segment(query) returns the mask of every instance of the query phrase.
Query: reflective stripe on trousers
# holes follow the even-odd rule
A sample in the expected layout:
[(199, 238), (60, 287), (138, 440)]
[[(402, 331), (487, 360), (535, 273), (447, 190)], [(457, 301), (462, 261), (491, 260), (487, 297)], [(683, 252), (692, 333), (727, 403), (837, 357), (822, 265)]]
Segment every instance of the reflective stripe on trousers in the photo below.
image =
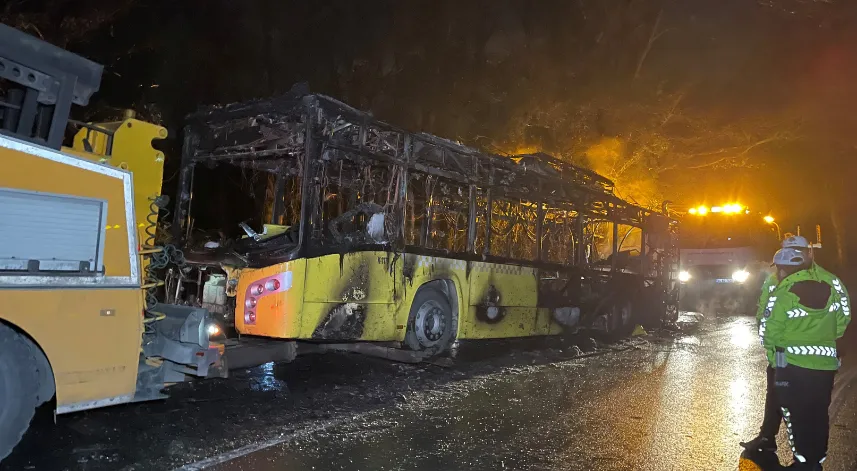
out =
[[(783, 419), (786, 423), (786, 430), (788, 431), (789, 439), (789, 445), (791, 448), (796, 461), (800, 461), (802, 463), (806, 463), (806, 458), (795, 450), (795, 436), (792, 430), (792, 425), (791, 416), (792, 416), (787, 407), (780, 407), (783, 411)], [(824, 456), (817, 462), (822, 463), (828, 458)]]
[(786, 424), (787, 428), (787, 432), (790, 448), (794, 456), (795, 460), (804, 463), (807, 461), (806, 458), (797, 452), (794, 443), (794, 437), (791, 420), (790, 419), (791, 415), (787, 407), (782, 407), (781, 410), (782, 410), (783, 418)]

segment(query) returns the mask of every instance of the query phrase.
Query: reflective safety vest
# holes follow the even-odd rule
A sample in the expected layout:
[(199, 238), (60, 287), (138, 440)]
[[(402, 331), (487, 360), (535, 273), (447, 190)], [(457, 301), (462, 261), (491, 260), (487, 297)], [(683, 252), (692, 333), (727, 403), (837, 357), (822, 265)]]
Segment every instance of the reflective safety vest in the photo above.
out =
[[(819, 370), (837, 370), (839, 366), (836, 348), (836, 340), (843, 335), (850, 320), (850, 299), (842, 282), (828, 271), (815, 267), (795, 273), (787, 277), (774, 286), (765, 288), (769, 293), (765, 301), (765, 308), (759, 321), (759, 333), (762, 344), (765, 348), (769, 362), (773, 367), (790, 365)], [(810, 309), (800, 304), (799, 299), (790, 289), (800, 281), (816, 281), (826, 283), (832, 290), (825, 307), (821, 309)]]
[(761, 321), (770, 295), (776, 287), (777, 283), (777, 276), (775, 272), (767, 276), (763, 283), (757, 309), (756, 316), (757, 323)]
[[(768, 275), (764, 281), (762, 287), (756, 313), (757, 326), (761, 320), (765, 311), (769, 296), (774, 290), (778, 284), (777, 275), (775, 272)], [(809, 270), (815, 277), (819, 281), (832, 281), (832, 279), (837, 278), (833, 274), (817, 264), (813, 262)]]

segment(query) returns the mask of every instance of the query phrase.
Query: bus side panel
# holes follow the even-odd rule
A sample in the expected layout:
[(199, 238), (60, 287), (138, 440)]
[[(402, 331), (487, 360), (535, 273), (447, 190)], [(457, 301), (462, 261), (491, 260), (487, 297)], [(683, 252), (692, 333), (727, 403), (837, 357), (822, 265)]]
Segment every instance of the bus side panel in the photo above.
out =
[(487, 322), (481, 319), (476, 306), (469, 306), (466, 318), (463, 323), (463, 330), (459, 333), (459, 338), (466, 339), (487, 339), (504, 338), (525, 337), (539, 334), (535, 329), (535, 308), (517, 307), (503, 307), (503, 318), (498, 322)]
[(368, 251), (323, 256), (306, 260), (306, 280), (300, 338), (323, 340), (360, 340), (391, 341), (397, 338), (396, 328), (395, 303), (402, 298), (402, 260), (391, 253), (380, 251)]
[(320, 340), (337, 340), (348, 341), (352, 340), (371, 341), (396, 341), (398, 336), (395, 323), (396, 313), (394, 304), (323, 303), (305, 302), (303, 308), (303, 320), (298, 338)]
[(128, 223), (135, 225), (134, 221), (127, 221), (125, 207), (125, 189), (123, 179), (95, 172), (64, 163), (42, 158), (26, 153), (0, 146), (0, 159), (3, 163), (3, 169), (0, 173), (0, 186), (14, 189), (101, 199), (108, 200), (107, 230), (105, 235), (104, 256), (105, 276), (112, 277), (127, 276), (131, 275), (131, 265), (128, 235)]
[[(471, 261), (470, 279), (466, 278), (468, 261), (407, 254), (394, 258), (392, 269), (388, 252), (356, 252), (340, 256), (336, 254), (310, 259), (302, 259), (258, 270), (244, 270), (241, 274), (237, 295), (236, 326), (241, 333), (279, 338), (329, 340), (400, 341), (404, 339), (410, 308), (417, 290), (433, 280), (451, 280), (455, 286), (459, 309), (458, 338), (503, 338), (553, 334), (562, 331), (551, 321), (549, 310), (536, 308), (538, 294), (534, 268)], [(257, 320), (255, 326), (244, 323), (245, 304), (248, 289), (259, 281), (288, 270), (294, 272), (290, 291), (258, 298), (255, 309)], [(499, 321), (489, 321), (479, 311), (485, 309), (487, 293), (492, 285), (500, 297), (498, 304), (503, 314)], [(305, 263), (305, 275), (301, 277), (299, 263)]]
[[(459, 338), (501, 338), (531, 336), (545, 333), (543, 328), (538, 328), (537, 319), (538, 285), (536, 272), (534, 268), (503, 264), (478, 262), (473, 264), (469, 279), (470, 287), (470, 296), (465, 318), (461, 320), (462, 328), (459, 334)], [(484, 313), (491, 304), (499, 309), (499, 319), (490, 321)]]
[(547, 308), (538, 308), (537, 311), (535, 333), (537, 335), (558, 335), (564, 332), (562, 326), (553, 320), (551, 309)]
[(142, 298), (139, 288), (117, 289), (58, 289), (42, 290), (0, 289), (0, 317), (26, 332), (44, 351), (52, 367), (56, 383), (57, 409), (61, 413), (130, 401), (135, 391), (142, 332)]
[[(300, 331), (305, 283), (306, 259), (298, 259), (257, 270), (247, 269), (241, 271), (236, 295), (235, 326), (240, 333), (275, 338), (300, 338)], [(281, 289), (274, 293), (266, 293), (261, 296), (250, 296), (249, 289), (253, 286), (257, 286), (274, 276), (281, 276), (282, 284)], [(249, 312), (254, 312), (256, 316), (255, 324), (247, 323), (244, 316)], [(247, 299), (253, 297), (257, 306), (248, 309)]]
[(406, 276), (399, 285), (403, 288), (403, 301), (397, 305), (396, 322), (397, 336), (396, 340), (400, 341), (404, 340), (411, 307), (417, 291), (427, 283), (438, 280), (444, 280), (451, 281), (455, 289), (456, 301), (459, 308), (458, 316), (457, 337), (459, 337), (462, 330), (462, 321), (466, 316), (465, 311), (469, 297), (469, 287), (467, 281), (467, 262), (460, 260), (411, 254), (403, 254), (404, 265), (403, 269)]
[(307, 279), (313, 282), (306, 284), (304, 296), (305, 302), (357, 302), (362, 304), (391, 303), (398, 294), (394, 292), (395, 267), (391, 273), (389, 264), (394, 257), (392, 253), (376, 251), (369, 252), (352, 252), (341, 255), (335, 254), (307, 259)]

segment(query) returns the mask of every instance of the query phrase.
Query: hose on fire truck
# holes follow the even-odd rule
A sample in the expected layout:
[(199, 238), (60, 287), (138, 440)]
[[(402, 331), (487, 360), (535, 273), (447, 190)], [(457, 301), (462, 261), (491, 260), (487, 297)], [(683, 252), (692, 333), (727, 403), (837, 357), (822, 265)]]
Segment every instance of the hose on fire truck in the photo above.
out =
[(169, 211), (166, 207), (169, 203), (169, 196), (162, 195), (149, 198), (150, 203), (149, 212), (146, 217), (146, 226), (144, 230), (144, 240), (141, 246), (140, 253), (147, 262), (145, 269), (144, 282), (142, 287), (145, 291), (144, 326), (146, 334), (154, 333), (150, 324), (164, 318), (165, 314), (155, 311), (154, 307), (158, 304), (158, 288), (164, 285), (164, 281), (159, 276), (159, 271), (166, 268), (171, 262), (181, 268), (185, 266), (186, 262), (183, 252), (171, 244), (163, 245), (156, 245), (157, 225), (159, 216), (164, 212), (164, 217), (168, 217)]

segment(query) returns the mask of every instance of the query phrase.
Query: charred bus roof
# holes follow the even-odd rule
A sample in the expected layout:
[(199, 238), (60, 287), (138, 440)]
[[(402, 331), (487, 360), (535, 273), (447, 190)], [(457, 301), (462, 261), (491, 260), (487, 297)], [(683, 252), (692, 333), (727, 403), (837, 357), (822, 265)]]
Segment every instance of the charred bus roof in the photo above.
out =
[[(307, 152), (316, 160), (329, 163), (341, 161), (385, 163), (421, 172), (454, 182), (491, 189), (498, 194), (561, 206), (571, 205), (574, 211), (630, 225), (642, 225), (645, 217), (660, 213), (626, 202), (614, 194), (612, 181), (590, 170), (560, 160), (543, 152), (509, 157), (486, 153), (450, 140), (424, 133), (411, 133), (378, 120), (371, 115), (328, 96), (310, 93), (306, 87), (297, 86), (280, 97), (203, 108), (188, 117), (182, 164), (183, 182), (179, 198), (188, 198), (189, 170), (198, 163), (226, 163), (251, 169), (297, 176), (304, 172)], [(176, 218), (187, 217), (180, 208)]]

